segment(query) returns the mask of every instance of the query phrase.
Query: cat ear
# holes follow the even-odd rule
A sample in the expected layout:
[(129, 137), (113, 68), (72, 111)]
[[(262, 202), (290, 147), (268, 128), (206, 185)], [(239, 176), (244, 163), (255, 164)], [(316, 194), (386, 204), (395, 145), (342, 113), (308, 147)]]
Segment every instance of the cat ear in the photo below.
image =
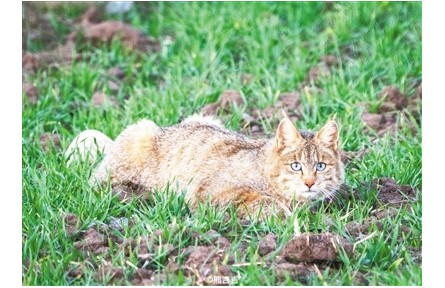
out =
[(315, 137), (316, 141), (317, 141), (335, 150), (337, 150), (339, 143), (339, 129), (337, 124), (334, 118), (330, 120), (316, 133)]
[(290, 147), (294, 145), (301, 140), (302, 137), (292, 122), (289, 118), (285, 117), (281, 121), (278, 127), (276, 135), (276, 139), (277, 147), (281, 147), (285, 146)]

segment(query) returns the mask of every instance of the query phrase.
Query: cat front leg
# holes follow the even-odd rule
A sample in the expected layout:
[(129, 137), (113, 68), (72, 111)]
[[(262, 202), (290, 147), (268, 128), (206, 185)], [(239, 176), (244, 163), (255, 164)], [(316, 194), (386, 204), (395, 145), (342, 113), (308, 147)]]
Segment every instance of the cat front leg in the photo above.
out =
[(266, 196), (254, 191), (246, 191), (238, 196), (240, 196), (237, 202), (238, 210), (238, 215), (242, 218), (257, 218), (263, 220), (272, 216), (277, 216), (283, 218), (290, 216), (291, 212), (287, 206), (283, 203), (277, 199), (269, 196)]

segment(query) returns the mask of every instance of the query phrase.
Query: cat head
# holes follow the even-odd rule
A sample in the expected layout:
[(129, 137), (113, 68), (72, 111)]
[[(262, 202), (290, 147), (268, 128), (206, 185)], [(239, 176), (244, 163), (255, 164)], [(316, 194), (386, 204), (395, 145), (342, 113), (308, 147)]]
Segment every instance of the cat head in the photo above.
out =
[(344, 181), (344, 170), (339, 151), (339, 129), (335, 119), (329, 120), (320, 130), (315, 133), (307, 132), (300, 132), (286, 116), (279, 124), (273, 144), (273, 151), (269, 158), (269, 173), (273, 184), (278, 192), (288, 200), (296, 199), (300, 202), (310, 199), (322, 199), (328, 197), (333, 197), (335, 193)]

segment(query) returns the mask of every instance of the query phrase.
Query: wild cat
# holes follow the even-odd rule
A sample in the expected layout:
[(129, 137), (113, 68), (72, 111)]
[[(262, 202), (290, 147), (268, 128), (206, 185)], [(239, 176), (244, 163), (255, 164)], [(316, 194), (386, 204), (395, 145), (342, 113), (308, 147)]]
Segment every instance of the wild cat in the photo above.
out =
[(331, 119), (316, 133), (299, 131), (286, 116), (282, 119), (273, 138), (269, 139), (252, 140), (245, 136), (228, 130), (216, 118), (194, 115), (175, 125), (168, 127), (160, 127), (150, 120), (142, 120), (128, 127), (113, 141), (101, 132), (94, 130), (83, 131), (72, 142), (66, 152), (69, 161), (85, 157), (87, 153), (94, 158), (98, 151), (104, 151), (104, 158), (93, 172), (90, 180), (92, 184), (106, 185), (110, 180), (112, 187), (121, 187), (143, 193), (157, 189), (161, 191), (169, 185), (179, 192), (185, 191), (185, 196), (191, 208), (195, 209), (200, 202), (208, 201), (219, 208), (235, 204), (240, 217), (251, 216), (265, 217), (275, 213), (289, 215), (297, 203), (312, 199), (320, 199), (333, 196), (344, 181), (344, 170), (339, 151), (339, 129), (335, 120)]

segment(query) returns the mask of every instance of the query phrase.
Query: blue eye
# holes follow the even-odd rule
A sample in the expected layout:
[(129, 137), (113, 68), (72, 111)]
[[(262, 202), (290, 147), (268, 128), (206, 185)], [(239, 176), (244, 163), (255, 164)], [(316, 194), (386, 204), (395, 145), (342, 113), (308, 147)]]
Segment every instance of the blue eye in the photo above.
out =
[(301, 164), (298, 162), (293, 162), (291, 165), (292, 170), (296, 171), (300, 171), (302, 168)]
[(326, 166), (326, 163), (322, 162), (320, 162), (316, 164), (316, 169), (317, 171), (321, 171), (325, 170)]

